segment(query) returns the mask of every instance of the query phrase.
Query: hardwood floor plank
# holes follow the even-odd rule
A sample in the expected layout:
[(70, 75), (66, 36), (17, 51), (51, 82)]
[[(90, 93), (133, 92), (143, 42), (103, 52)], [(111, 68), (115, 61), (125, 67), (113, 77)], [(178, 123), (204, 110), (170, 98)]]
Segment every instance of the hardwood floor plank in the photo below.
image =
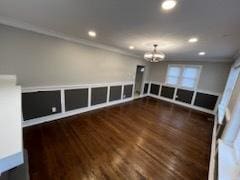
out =
[(141, 179), (182, 180), (202, 180), (207, 179), (208, 169), (213, 122), (208, 120), (212, 115), (205, 114), (179, 106), (150, 98), (144, 98), (128, 103), (102, 109), (47, 123), (24, 129), (24, 146), (28, 150), (29, 156), (30, 176), (32, 180), (42, 179), (47, 180), (111, 179), (116, 180), (129, 179)]

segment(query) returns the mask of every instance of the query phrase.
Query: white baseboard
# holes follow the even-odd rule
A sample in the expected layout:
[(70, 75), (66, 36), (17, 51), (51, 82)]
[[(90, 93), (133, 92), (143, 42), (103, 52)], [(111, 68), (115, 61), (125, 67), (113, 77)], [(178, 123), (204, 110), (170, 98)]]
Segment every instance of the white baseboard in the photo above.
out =
[[(128, 99), (117, 100), (117, 101), (105, 103), (97, 105), (84, 108), (70, 111), (63, 112), (56, 114), (33, 119), (25, 121), (22, 122), (22, 127), (26, 127), (35, 125), (39, 124), (56, 120), (67, 117), (79, 114), (90, 111), (98, 109), (105, 107), (111, 106), (119, 104), (128, 102), (134, 100), (134, 98), (126, 98)], [(141, 96), (141, 98), (144, 97), (146, 96)]]
[(172, 103), (186, 107), (196, 110), (210, 114), (215, 115), (215, 112), (210, 110), (205, 109), (203, 108), (188, 104), (184, 103), (169, 99), (159, 96), (150, 94), (148, 96), (158, 99), (166, 101)]
[(22, 122), (22, 127), (26, 127), (35, 125), (39, 124), (56, 120), (67, 117), (79, 114), (90, 111), (102, 108), (128, 102), (133, 100), (143, 98), (148, 96), (154, 98), (166, 101), (172, 103), (187, 107), (193, 109), (201, 111), (207, 113), (215, 115), (216, 114), (212, 111), (186, 104), (165, 98), (158, 96), (150, 94), (144, 94), (146, 95), (141, 95), (138, 97), (134, 97), (126, 99), (124, 99), (112, 102), (105, 103), (98, 105), (88, 107), (80, 109), (69, 111), (63, 112), (56, 114), (33, 119), (25, 121)]
[[(143, 89), (144, 85), (143, 84), (142, 90), (142, 94), (138, 97), (134, 97), (134, 92), (133, 90), (132, 92), (132, 96), (131, 98), (127, 98), (125, 99), (123, 95), (125, 85), (133, 85), (133, 89), (134, 91), (135, 83), (132, 81), (126, 81), (124, 82), (103, 83), (94, 84), (90, 84), (70, 85), (48, 86), (38, 87), (33, 87), (23, 88), (21, 92), (25, 93), (43, 91), (52, 91), (56, 90), (61, 91), (61, 105), (62, 109), (60, 113), (50, 115), (33, 119), (22, 121), (22, 127), (26, 127), (35, 125), (40, 124), (46, 122), (52, 121), (70, 116), (76, 115), (79, 114), (97, 109), (114, 105), (131, 101), (135, 99), (142, 98), (148, 96), (148, 94), (143, 94)], [(70, 89), (81, 89), (83, 88), (87, 88), (89, 93), (88, 100), (88, 107), (83, 108), (70, 111), (66, 111), (65, 106), (65, 100), (64, 95), (65, 97), (64, 91)], [(108, 88), (107, 95), (107, 102), (102, 104), (91, 106), (90, 101), (91, 103), (91, 89), (95, 87), (106, 87)], [(122, 90), (121, 99), (116, 101), (110, 102), (109, 99), (110, 87), (112, 86), (122, 86)]]

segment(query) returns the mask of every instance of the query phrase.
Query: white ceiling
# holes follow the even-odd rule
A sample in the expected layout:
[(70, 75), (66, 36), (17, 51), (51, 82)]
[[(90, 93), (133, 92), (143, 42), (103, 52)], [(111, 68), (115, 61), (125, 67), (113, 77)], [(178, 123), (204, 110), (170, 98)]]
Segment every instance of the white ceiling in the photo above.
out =
[[(206, 51), (205, 59), (220, 59), (231, 58), (240, 47), (240, 0), (179, 0), (176, 8), (169, 12), (163, 12), (160, 7), (162, 0), (0, 0), (0, 16), (9, 18), (34, 25), (38, 27), (49, 29), (75, 38), (86, 39), (124, 50), (134, 54), (142, 56), (146, 50), (151, 50), (153, 43), (158, 43), (161, 50), (167, 55), (167, 59), (174, 59), (195, 60), (199, 59), (197, 53), (200, 51)], [(87, 32), (91, 29), (96, 30), (98, 38), (94, 39), (89, 38)], [(195, 44), (190, 44), (186, 41), (193, 36), (199, 37), (199, 42)], [(137, 48), (132, 51), (128, 50), (128, 45), (132, 45)]]

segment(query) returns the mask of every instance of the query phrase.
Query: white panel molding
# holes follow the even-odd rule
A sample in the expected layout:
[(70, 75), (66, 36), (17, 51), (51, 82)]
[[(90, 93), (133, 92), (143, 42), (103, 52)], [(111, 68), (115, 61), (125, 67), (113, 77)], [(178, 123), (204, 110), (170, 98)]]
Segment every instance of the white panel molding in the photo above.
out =
[(42, 86), (30, 87), (26, 87), (22, 88), (22, 92), (27, 93), (25, 92), (29, 92), (46, 91), (53, 91), (63, 89), (82, 89), (92, 87), (104, 87), (117, 85), (121, 85), (134, 84), (134, 82), (132, 81), (126, 81), (122, 82), (118, 82), (104, 83), (87, 84), (81, 84), (65, 85), (48, 86)]
[(118, 104), (123, 103), (130, 101), (131, 101), (135, 98), (127, 98), (129, 99), (124, 99), (117, 101), (113, 102), (109, 102), (98, 105), (96, 105), (84, 108), (79, 109), (66, 112), (64, 112), (52, 115), (42, 117), (29, 120), (25, 121), (23, 121), (22, 126), (25, 127), (31, 126), (43, 123), (52, 121), (71, 116), (80, 114), (86, 112), (102, 108)]
[[(167, 84), (154, 81), (150, 81), (149, 84), (149, 89), (151, 88), (151, 84), (155, 84), (160, 85), (160, 91), (161, 89), (162, 86), (166, 86), (175, 88), (174, 94), (174, 98), (172, 99), (165, 98), (160, 96), (160, 92), (158, 96), (156, 95), (150, 94), (150, 90), (148, 93), (148, 96), (158, 99), (166, 101), (172, 103), (187, 107), (193, 109), (207, 113), (214, 115), (216, 115), (217, 110), (219, 102), (221, 98), (221, 94), (219, 93), (205, 90), (197, 89), (194, 90), (192, 89), (190, 90), (194, 92), (194, 93), (191, 104), (184, 103), (174, 100), (176, 99), (176, 95), (177, 89), (183, 89), (188, 90), (190, 89), (177, 87), (171, 85), (167, 85)], [(215, 95), (218, 96), (218, 99), (214, 110), (210, 110), (196, 106), (195, 107), (194, 103), (196, 96), (197, 92), (203, 93), (211, 95)]]
[[(175, 97), (173, 100), (165, 98), (160, 96), (160, 90), (159, 92), (159, 96), (150, 94), (150, 92), (151, 84), (155, 84), (160, 85), (161, 88), (163, 84), (158, 82), (150, 81), (144, 81), (144, 85), (145, 83), (149, 83), (148, 92), (147, 94), (140, 93), (142, 94), (138, 97), (133, 97), (124, 99), (123, 95), (124, 93), (124, 86), (127, 85), (133, 85), (133, 89), (135, 83), (132, 81), (127, 81), (125, 82), (101, 83), (96, 84), (92, 84), (70, 85), (49, 86), (39, 87), (30, 87), (24, 88), (22, 89), (22, 93), (34, 92), (43, 91), (52, 91), (59, 90), (61, 93), (61, 102), (62, 112), (60, 113), (46, 116), (25, 121), (22, 120), (22, 126), (25, 127), (34, 125), (59, 119), (79, 114), (97, 109), (114, 105), (131, 101), (135, 99), (137, 99), (149, 96), (158, 99), (183, 106), (200, 111), (211, 114), (215, 115), (216, 112), (199, 107), (195, 106), (192, 104), (188, 104), (176, 101), (175, 102)], [(73, 89), (84, 89), (87, 88), (88, 90), (88, 107), (83, 108), (70, 111), (65, 111), (65, 103), (64, 90)], [(107, 87), (108, 89), (107, 98), (107, 102), (102, 104), (96, 105), (91, 106), (91, 89), (95, 87)], [(114, 85), (119, 85), (123, 88), (122, 89), (121, 99), (116, 101), (110, 102), (109, 100), (110, 90), (110, 86), (116, 86)], [(219, 93), (212, 92), (200, 90), (196, 92), (201, 92), (209, 94), (217, 95), (220, 97)], [(176, 86), (175, 88), (175, 92), (177, 90)], [(134, 88), (133, 91), (134, 93)]]
[[(30, 120), (24, 121), (22, 118), (22, 127), (26, 127), (46, 122), (48, 122), (75, 115), (101, 108), (110, 106), (114, 105), (131, 101), (138, 98), (146, 97), (147, 95), (148, 94), (144, 95), (142, 94), (138, 97), (134, 98), (134, 95), (133, 97), (124, 99), (123, 94), (124, 86), (127, 85), (133, 85), (133, 88), (135, 83), (132, 81), (128, 81), (124, 82), (120, 82), (106, 83), (91, 84), (71, 85), (48, 86), (36, 87), (30, 87), (24, 88), (22, 89), (22, 93), (36, 92), (41, 91), (53, 91), (57, 90), (61, 92), (61, 103), (62, 111), (59, 113), (42, 117), (36, 118)], [(84, 89), (87, 88), (88, 90), (88, 107), (78, 109), (70, 111), (65, 111), (65, 97), (64, 90), (75, 89)], [(96, 105), (91, 106), (91, 89), (98, 87), (106, 87), (108, 88), (107, 95), (107, 102), (102, 104)], [(109, 100), (110, 90), (110, 86), (116, 86), (114, 85), (118, 85), (122, 86), (122, 90), (121, 99), (116, 101), (110, 102)]]
[(65, 104), (65, 94), (64, 89), (61, 89), (61, 109), (63, 113), (66, 111)]
[(88, 108), (92, 107), (91, 106), (91, 99), (92, 89), (89, 85), (88, 90)]
[(107, 102), (109, 102), (110, 98), (110, 85), (108, 85), (107, 88)]
[(79, 44), (88, 46), (105, 50), (121, 54), (129, 56), (143, 59), (143, 58), (137, 55), (121, 49), (106, 45), (92, 41), (86, 40), (87, 39), (82, 39), (71, 36), (52, 30), (45, 28), (39, 27), (32, 24), (17, 20), (12, 18), (0, 16), (0, 24), (1, 24), (29, 31), (53, 37), (71, 42)]
[(149, 96), (154, 98), (162, 100), (175, 104), (190, 108), (191, 109), (197, 110), (203, 112), (210, 114), (215, 115), (215, 112), (210, 110), (209, 110), (199, 107), (184, 103), (179, 102), (174, 100), (168, 99), (163, 97), (150, 94), (149, 95)]

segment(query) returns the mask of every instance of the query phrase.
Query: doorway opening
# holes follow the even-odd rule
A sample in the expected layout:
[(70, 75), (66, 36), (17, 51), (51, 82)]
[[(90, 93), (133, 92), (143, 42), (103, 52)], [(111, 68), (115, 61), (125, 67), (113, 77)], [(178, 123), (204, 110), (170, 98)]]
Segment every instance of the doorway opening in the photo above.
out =
[(134, 94), (134, 98), (135, 98), (140, 96), (142, 92), (143, 80), (144, 78), (145, 66), (138, 65), (136, 70), (135, 85)]

